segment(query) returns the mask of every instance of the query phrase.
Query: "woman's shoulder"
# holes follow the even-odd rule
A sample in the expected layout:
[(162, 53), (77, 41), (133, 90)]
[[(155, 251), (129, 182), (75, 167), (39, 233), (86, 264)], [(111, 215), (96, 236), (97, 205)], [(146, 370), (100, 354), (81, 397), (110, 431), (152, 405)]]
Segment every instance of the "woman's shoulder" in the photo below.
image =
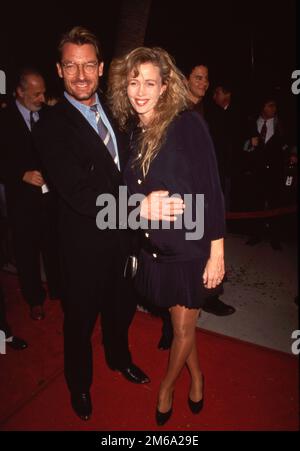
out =
[(203, 118), (198, 112), (190, 110), (185, 110), (178, 114), (173, 121), (173, 126), (174, 130), (183, 132), (186, 131), (190, 131), (194, 129), (200, 130), (204, 128), (207, 129), (207, 125), (205, 120)]
[(175, 141), (180, 147), (180, 143), (185, 143), (185, 146), (192, 138), (192, 141), (197, 140), (201, 141), (206, 138), (209, 133), (208, 127), (206, 122), (199, 113), (194, 111), (189, 110), (185, 110), (177, 115), (172, 122), (171, 126), (168, 133), (168, 136), (171, 141)]

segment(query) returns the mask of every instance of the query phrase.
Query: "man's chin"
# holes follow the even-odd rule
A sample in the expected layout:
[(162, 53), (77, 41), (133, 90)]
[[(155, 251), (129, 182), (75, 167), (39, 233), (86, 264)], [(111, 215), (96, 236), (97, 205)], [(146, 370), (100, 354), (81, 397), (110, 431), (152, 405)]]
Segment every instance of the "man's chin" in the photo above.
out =
[(72, 95), (76, 100), (80, 101), (84, 100), (88, 100), (92, 98), (95, 94), (95, 91), (91, 91), (93, 92), (83, 93), (73, 92)]

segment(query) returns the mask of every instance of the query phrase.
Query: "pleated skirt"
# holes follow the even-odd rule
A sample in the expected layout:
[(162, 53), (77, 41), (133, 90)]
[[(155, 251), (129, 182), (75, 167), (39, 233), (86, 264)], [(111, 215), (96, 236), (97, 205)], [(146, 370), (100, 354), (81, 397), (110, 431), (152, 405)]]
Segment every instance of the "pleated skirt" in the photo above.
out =
[(142, 249), (139, 257), (137, 273), (135, 277), (135, 287), (139, 294), (143, 296), (155, 305), (168, 308), (176, 305), (185, 306), (186, 308), (197, 309), (201, 308), (206, 300), (212, 296), (217, 296), (222, 293), (222, 285), (218, 285), (216, 288), (210, 289), (204, 287), (202, 278), (206, 262), (199, 258), (185, 261), (167, 262), (159, 261)]

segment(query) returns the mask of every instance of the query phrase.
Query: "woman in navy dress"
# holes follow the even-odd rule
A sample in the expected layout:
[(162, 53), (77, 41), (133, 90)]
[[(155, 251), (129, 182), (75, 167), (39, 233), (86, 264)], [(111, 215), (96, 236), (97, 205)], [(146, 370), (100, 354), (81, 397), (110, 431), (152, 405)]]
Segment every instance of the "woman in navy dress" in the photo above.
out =
[[(196, 113), (188, 110), (188, 95), (183, 76), (165, 50), (158, 48), (140, 47), (112, 63), (110, 70), (108, 96), (112, 111), (120, 126), (131, 133), (131, 155), (124, 174), (130, 194), (140, 193), (145, 195), (156, 190), (167, 190), (170, 195), (177, 194), (187, 199), (181, 228), (177, 227), (176, 221), (164, 229), (164, 221), (149, 225), (146, 231), (142, 225), (142, 246), (135, 283), (138, 291), (158, 306), (169, 308), (174, 332), (167, 372), (160, 385), (156, 415), (157, 425), (163, 425), (171, 416), (175, 383), (184, 365), (188, 367), (191, 377), (188, 398), (188, 405), (193, 413), (199, 413), (203, 406), (203, 393), (204, 379), (199, 364), (195, 338), (196, 324), (202, 304), (209, 294), (216, 294), (224, 275), (224, 251), (225, 217), (223, 200), (213, 145), (205, 121)], [(194, 221), (194, 230), (191, 230), (191, 217)], [(203, 227), (203, 236), (198, 232)]]

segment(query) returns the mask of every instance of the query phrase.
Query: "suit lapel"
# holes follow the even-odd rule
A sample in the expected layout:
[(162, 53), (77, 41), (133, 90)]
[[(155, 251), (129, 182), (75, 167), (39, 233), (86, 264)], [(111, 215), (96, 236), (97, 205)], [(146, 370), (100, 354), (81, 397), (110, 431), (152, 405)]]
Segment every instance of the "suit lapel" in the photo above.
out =
[(86, 143), (85, 152), (90, 152), (93, 159), (100, 160), (102, 165), (104, 164), (111, 175), (119, 174), (118, 168), (111, 157), (106, 147), (103, 143), (100, 137), (94, 129), (84, 117), (67, 99), (63, 99), (61, 106), (63, 113), (67, 116), (68, 120), (72, 122), (73, 127), (77, 129), (79, 134), (81, 135), (81, 139)]

